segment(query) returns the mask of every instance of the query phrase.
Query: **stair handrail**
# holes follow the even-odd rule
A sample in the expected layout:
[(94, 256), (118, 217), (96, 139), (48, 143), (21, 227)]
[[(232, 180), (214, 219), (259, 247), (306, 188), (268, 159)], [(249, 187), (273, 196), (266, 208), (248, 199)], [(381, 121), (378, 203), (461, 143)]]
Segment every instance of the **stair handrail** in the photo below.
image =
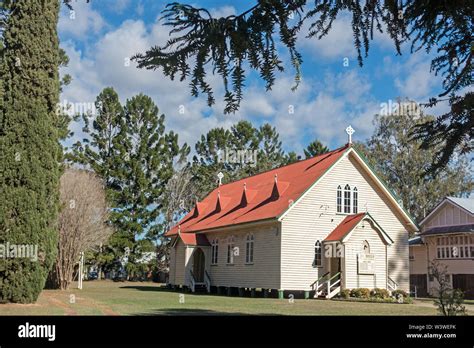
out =
[(389, 276), (387, 276), (387, 284), (388, 286), (392, 291), (397, 290), (398, 286), (398, 283), (395, 281)]
[[(333, 275), (333, 276), (328, 279), (327, 280), (325, 284), (326, 284), (327, 288), (327, 294), (329, 295), (331, 292), (331, 287), (340, 282), (340, 278), (341, 272), (337, 272), (337, 273)], [(338, 278), (332, 285), (331, 282), (334, 278)]]
[(192, 270), (189, 270), (190, 274), (190, 283), (191, 291), (194, 292), (195, 292), (195, 283), (196, 283), (194, 275)]
[(341, 275), (341, 272), (339, 272), (335, 274), (327, 281), (330, 281), (335, 278)]
[(310, 283), (310, 287), (314, 289), (314, 285), (317, 284), (328, 275), (331, 273), (329, 272), (326, 273), (319, 278), (314, 282), (311, 285)]
[(211, 280), (210, 276), (207, 271), (208, 270), (205, 270), (204, 277), (204, 278), (206, 285), (207, 291), (210, 292), (211, 284)]

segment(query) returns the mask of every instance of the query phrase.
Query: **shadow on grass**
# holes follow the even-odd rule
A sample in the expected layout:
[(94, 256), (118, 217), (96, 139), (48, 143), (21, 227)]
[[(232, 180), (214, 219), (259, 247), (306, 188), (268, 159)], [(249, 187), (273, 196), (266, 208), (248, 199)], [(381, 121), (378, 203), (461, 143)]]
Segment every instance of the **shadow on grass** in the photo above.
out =
[(123, 289), (133, 289), (141, 291), (150, 291), (169, 292), (178, 292), (178, 291), (170, 289), (166, 287), (162, 286), (145, 286), (147, 285), (142, 286), (136, 285), (138, 286), (122, 286), (118, 288)]
[(188, 308), (168, 308), (164, 309), (159, 309), (153, 310), (149, 312), (143, 313), (137, 313), (133, 315), (136, 316), (195, 316), (275, 316), (275, 314), (261, 313), (255, 313), (251, 314), (239, 312), (224, 312), (206, 309)]

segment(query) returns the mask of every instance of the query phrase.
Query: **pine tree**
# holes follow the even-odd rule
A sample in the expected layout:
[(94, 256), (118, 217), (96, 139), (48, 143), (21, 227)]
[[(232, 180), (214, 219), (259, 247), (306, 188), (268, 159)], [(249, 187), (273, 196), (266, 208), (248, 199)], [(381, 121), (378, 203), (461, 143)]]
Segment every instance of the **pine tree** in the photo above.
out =
[(117, 160), (116, 184), (119, 189), (111, 191), (115, 209), (112, 215), (112, 220), (122, 234), (122, 240), (128, 241), (127, 245), (130, 249), (130, 262), (134, 262), (134, 257), (140, 257), (140, 244), (136, 237), (143, 237), (145, 233), (157, 234), (151, 230), (158, 228), (156, 222), (160, 214), (164, 198), (162, 197), (167, 181), (174, 175), (173, 166), (174, 160), (186, 153), (187, 145), (180, 149), (178, 145), (178, 135), (172, 132), (166, 133), (164, 124), (165, 116), (159, 114), (159, 110), (151, 98), (142, 94), (127, 100), (124, 110), (125, 117), (120, 136), (123, 141), (115, 144), (117, 151)]
[(116, 259), (124, 254), (128, 247), (129, 251), (129, 262), (133, 263), (143, 250), (143, 243), (140, 239), (148, 234), (155, 237), (161, 234), (160, 225), (157, 221), (164, 201), (163, 193), (167, 183), (174, 173), (173, 166), (174, 162), (187, 156), (189, 149), (186, 144), (179, 148), (177, 133), (165, 131), (165, 115), (159, 114), (159, 110), (150, 97), (141, 94), (126, 101), (125, 108), (120, 104), (118, 94), (111, 88), (105, 88), (96, 99), (97, 115), (91, 123), (91, 115), (84, 115), (86, 139), (74, 145), (70, 160), (90, 167), (105, 181), (109, 203), (112, 208), (111, 218), (115, 231), (111, 237), (107, 246), (104, 246), (101, 257), (107, 260)]
[(96, 98), (95, 105), (96, 115), (90, 114), (82, 114), (82, 120), (85, 125), (83, 129), (88, 136), (82, 142), (78, 142), (73, 145), (73, 153), (67, 157), (74, 162), (88, 166), (103, 179), (108, 189), (116, 188), (114, 181), (116, 177), (114, 173), (118, 156), (116, 145), (123, 141), (124, 113), (123, 107), (120, 103), (118, 95), (112, 87), (107, 87)]
[(0, 302), (16, 302), (25, 303), (34, 302), (43, 288), (48, 273), (56, 257), (57, 236), (56, 221), (58, 208), (61, 149), (59, 142), (58, 118), (56, 111), (59, 98), (59, 82), (58, 67), (60, 62), (57, 32), (59, 1), (27, 0), (29, 1), (8, 1), (9, 11), (3, 38), (4, 49), (0, 75), (2, 79), (3, 90), (0, 107), (0, 244), (31, 245), (38, 245), (38, 259), (35, 263), (34, 258), (8, 258), (0, 261)]
[(249, 121), (240, 121), (227, 130), (223, 128), (213, 128), (197, 142), (195, 146), (197, 154), (193, 159), (192, 169), (194, 180), (199, 187), (200, 199), (217, 186), (217, 174), (221, 171), (224, 175), (223, 183), (227, 183), (277, 167), (288, 163), (289, 157), (285, 155), (278, 133), (275, 128), (268, 124), (264, 124), (259, 128), (255, 128)]
[(326, 153), (330, 151), (329, 148), (324, 145), (320, 142), (320, 141), (316, 140), (312, 142), (311, 142), (304, 151), (305, 156), (307, 159), (316, 156)]

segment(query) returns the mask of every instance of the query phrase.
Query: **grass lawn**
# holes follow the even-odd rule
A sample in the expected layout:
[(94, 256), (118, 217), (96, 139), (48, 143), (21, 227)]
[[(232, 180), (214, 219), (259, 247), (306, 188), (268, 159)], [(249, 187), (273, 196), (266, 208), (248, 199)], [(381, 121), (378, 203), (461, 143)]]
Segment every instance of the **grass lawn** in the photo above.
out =
[[(190, 315), (235, 315), (239, 314), (272, 315), (436, 315), (436, 309), (425, 301), (417, 301), (413, 304), (362, 303), (339, 301), (295, 299), (292, 304), (287, 298), (283, 300), (267, 298), (228, 297), (228, 296), (184, 294), (184, 303), (180, 303), (180, 293), (167, 290), (154, 283), (98, 281), (84, 282), (83, 291), (73, 288), (67, 291), (49, 290), (43, 290), (36, 304), (25, 305), (17, 304), (0, 304), (0, 315)], [(76, 303), (70, 303), (72, 298)], [(471, 309), (469, 314), (474, 314)]]

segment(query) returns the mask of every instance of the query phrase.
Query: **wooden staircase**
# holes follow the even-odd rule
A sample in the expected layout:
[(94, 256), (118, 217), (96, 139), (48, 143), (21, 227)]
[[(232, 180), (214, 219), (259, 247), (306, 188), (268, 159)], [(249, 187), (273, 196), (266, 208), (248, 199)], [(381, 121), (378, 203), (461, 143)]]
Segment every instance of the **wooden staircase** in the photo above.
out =
[(204, 272), (204, 282), (196, 282), (194, 274), (191, 269), (189, 272), (189, 282), (188, 286), (190, 290), (194, 293), (206, 293), (204, 292), (210, 293), (211, 289), (210, 290), (211, 284), (211, 280), (209, 275), (207, 271)]
[(340, 293), (341, 289), (341, 271), (331, 276), (329, 272), (328, 272), (322, 276), (317, 280), (311, 284), (311, 287), (314, 292), (314, 298), (319, 298), (330, 299)]

